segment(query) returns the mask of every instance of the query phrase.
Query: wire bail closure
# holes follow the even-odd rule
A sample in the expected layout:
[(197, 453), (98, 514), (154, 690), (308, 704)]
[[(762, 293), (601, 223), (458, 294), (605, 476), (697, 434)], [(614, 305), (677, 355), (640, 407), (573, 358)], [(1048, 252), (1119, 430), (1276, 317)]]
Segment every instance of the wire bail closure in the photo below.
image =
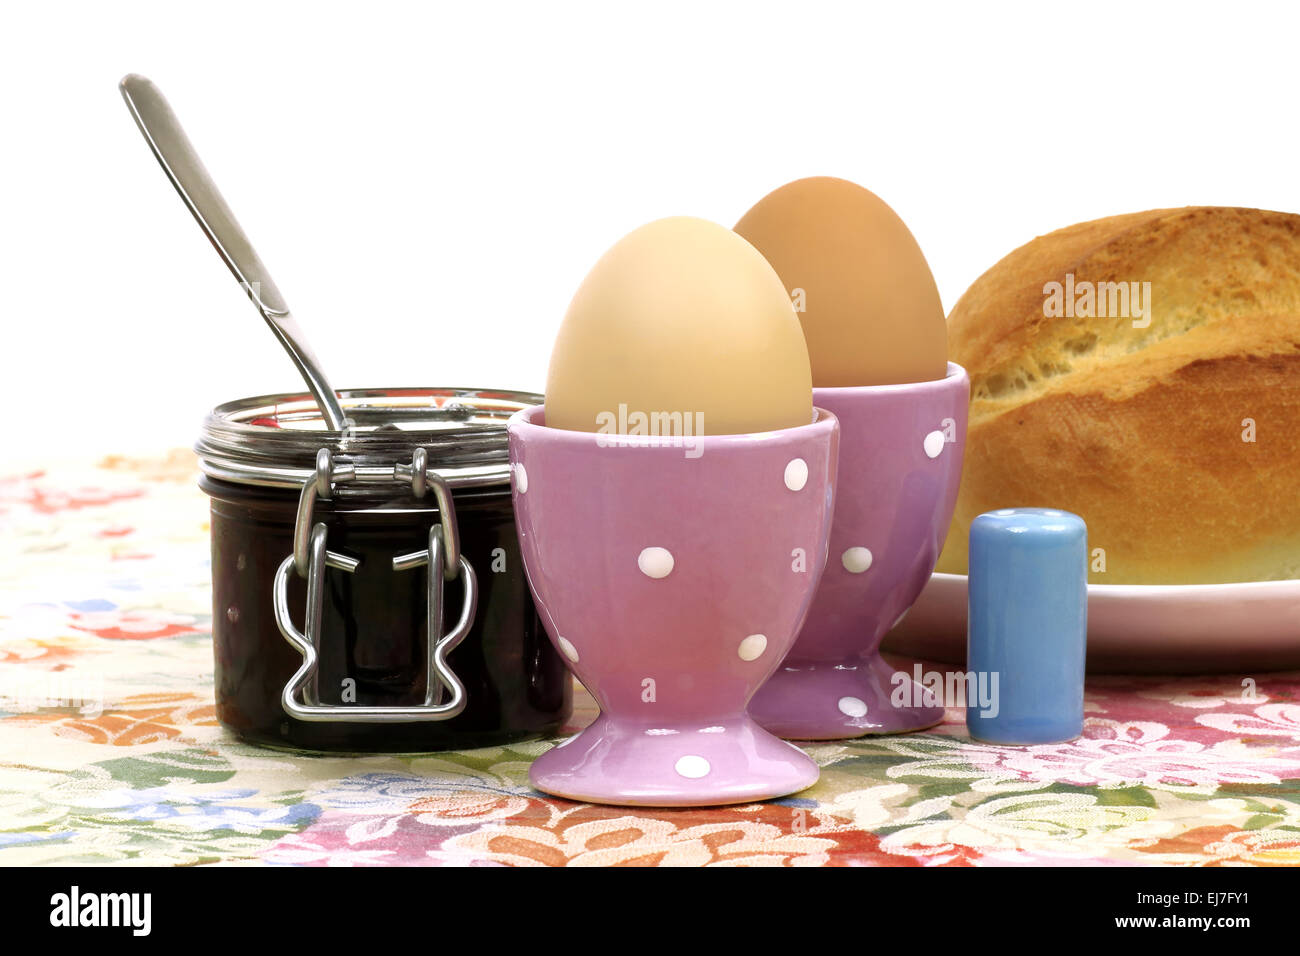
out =
[[(427, 450), (418, 446), (412, 453), (411, 465), (395, 464), (393, 471), (395, 481), (409, 481), (413, 495), (418, 499), (424, 498), (430, 485), (433, 489), (439, 513), (443, 548), (445, 556), (445, 567), (442, 572), (446, 581), (455, 580), (460, 571), (461, 557), (457, 522), (449, 484), (444, 477), (427, 466)], [(419, 560), (414, 565), (405, 559), (414, 559), (418, 555), (410, 555), (394, 560), (395, 571), (425, 563)], [(404, 562), (401, 566), (399, 560)]]
[[(273, 605), (281, 636), (303, 656), (303, 663), (282, 691), (282, 706), (288, 715), (307, 722), (394, 723), (447, 720), (460, 714), (466, 705), (466, 688), (447, 663), (447, 656), (465, 639), (476, 615), (478, 590), (474, 569), (460, 552), (455, 513), (449, 485), (443, 476), (427, 467), (427, 450), (415, 448), (410, 465), (396, 464), (393, 469), (393, 481), (410, 484), (414, 497), (423, 498), (431, 485), (437, 500), (440, 521), (430, 527), (427, 549), (392, 558), (395, 572), (427, 566), (427, 611), (428, 654), (425, 701), (420, 705), (391, 707), (320, 703), (318, 666), (322, 627), (326, 566), (352, 573), (360, 566), (359, 560), (327, 549), (328, 526), (314, 520), (315, 501), (332, 498), (335, 483), (351, 481), (357, 476), (351, 465), (334, 466), (329, 448), (318, 449), (314, 474), (303, 483), (295, 524), (293, 552), (282, 561), (274, 578)], [(305, 631), (295, 628), (288, 606), (288, 577), (291, 569), (307, 580)], [(464, 596), (460, 616), (451, 630), (445, 633), (445, 583), (460, 578)], [(451, 691), (450, 699), (443, 701), (444, 690)]]

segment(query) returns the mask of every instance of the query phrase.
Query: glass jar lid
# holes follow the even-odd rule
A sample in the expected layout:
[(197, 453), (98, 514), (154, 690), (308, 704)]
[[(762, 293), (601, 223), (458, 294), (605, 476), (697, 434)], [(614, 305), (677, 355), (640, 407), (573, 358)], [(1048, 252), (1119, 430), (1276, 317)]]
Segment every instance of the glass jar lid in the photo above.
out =
[(542, 395), (527, 392), (466, 388), (381, 388), (344, 390), (337, 393), (350, 425), (342, 431), (328, 429), (310, 393), (290, 393), (246, 398), (222, 404), (208, 414), (195, 447), (203, 473), (214, 479), (256, 486), (297, 488), (314, 475), (318, 449), (328, 448), (336, 466), (353, 466), (358, 482), (392, 482), (394, 465), (410, 462), (415, 448), (426, 449), (428, 465), (455, 487), (501, 484), (509, 482), (507, 421), (517, 410), (542, 403)]

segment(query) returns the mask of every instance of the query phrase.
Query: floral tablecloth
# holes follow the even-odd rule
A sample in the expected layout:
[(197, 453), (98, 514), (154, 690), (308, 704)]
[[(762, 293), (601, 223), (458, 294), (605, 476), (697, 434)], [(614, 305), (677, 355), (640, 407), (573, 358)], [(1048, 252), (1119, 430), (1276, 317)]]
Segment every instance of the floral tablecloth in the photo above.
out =
[[(602, 807), (549, 798), (529, 788), (527, 766), (555, 740), (423, 757), (330, 758), (297, 756), (244, 745), (218, 726), (213, 707), (206, 505), (189, 452), (152, 460), (118, 458), (0, 475), (0, 864), (249, 864), (314, 865), (450, 864), (461, 865), (1300, 865), (1300, 673), (1204, 678), (1101, 678), (1088, 681), (1085, 736), (1069, 744), (1020, 748), (972, 743), (957, 708), (932, 732), (808, 746), (823, 771), (819, 784), (789, 799), (729, 808), (650, 811)], [(595, 717), (594, 703), (579, 687), (573, 731)]]

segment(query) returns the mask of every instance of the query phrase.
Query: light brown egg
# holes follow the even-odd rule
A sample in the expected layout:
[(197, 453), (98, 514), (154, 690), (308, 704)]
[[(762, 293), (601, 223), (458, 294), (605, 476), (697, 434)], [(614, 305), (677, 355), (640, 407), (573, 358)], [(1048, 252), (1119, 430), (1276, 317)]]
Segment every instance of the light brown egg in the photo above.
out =
[(741, 219), (734, 230), (760, 250), (779, 274), (799, 313), (807, 343), (815, 386), (857, 386), (934, 380), (945, 377), (947, 356), (945, 317), (936, 283), (918, 243), (898, 215), (876, 195), (852, 182), (830, 177), (812, 177), (787, 184), (766, 196)]
[(573, 298), (556, 339), (548, 372), (545, 403), (547, 425), (571, 430), (641, 435), (645, 420), (658, 415), (658, 435), (676, 421), (693, 434), (730, 434), (774, 430), (812, 422), (811, 376), (807, 348), (791, 302), (779, 277), (762, 255), (731, 229), (702, 219), (677, 217), (653, 221), (622, 238), (596, 263)]

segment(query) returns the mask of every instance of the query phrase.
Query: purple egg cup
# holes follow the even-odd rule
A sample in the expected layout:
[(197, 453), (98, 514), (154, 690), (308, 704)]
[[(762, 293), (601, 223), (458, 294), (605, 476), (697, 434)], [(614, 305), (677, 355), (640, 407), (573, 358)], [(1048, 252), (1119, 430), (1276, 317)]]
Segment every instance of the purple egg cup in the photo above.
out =
[(953, 515), (961, 475), (969, 399), (969, 379), (963, 367), (948, 362), (947, 376), (941, 380), (895, 385), (814, 389), (814, 404), (833, 413), (840, 420), (841, 442), (829, 558), (810, 611), (791, 653), (749, 704), (750, 713), (765, 729), (788, 739), (826, 740), (919, 730), (942, 721), (943, 705), (918, 684), (886, 663), (879, 653), (880, 642), (914, 602), (931, 575)]
[(760, 728), (746, 713), (746, 704), (791, 648), (812, 600), (827, 555), (839, 434), (835, 416), (819, 408), (809, 425), (763, 433), (707, 436), (682, 440), (578, 432), (545, 427), (541, 405), (517, 413), (508, 424), (517, 528), (527, 577), (552, 642), (601, 707), (596, 722), (535, 760), (529, 775), (535, 788), (579, 801), (642, 806), (696, 806), (741, 803), (791, 794), (816, 782), (819, 768), (803, 751)]

